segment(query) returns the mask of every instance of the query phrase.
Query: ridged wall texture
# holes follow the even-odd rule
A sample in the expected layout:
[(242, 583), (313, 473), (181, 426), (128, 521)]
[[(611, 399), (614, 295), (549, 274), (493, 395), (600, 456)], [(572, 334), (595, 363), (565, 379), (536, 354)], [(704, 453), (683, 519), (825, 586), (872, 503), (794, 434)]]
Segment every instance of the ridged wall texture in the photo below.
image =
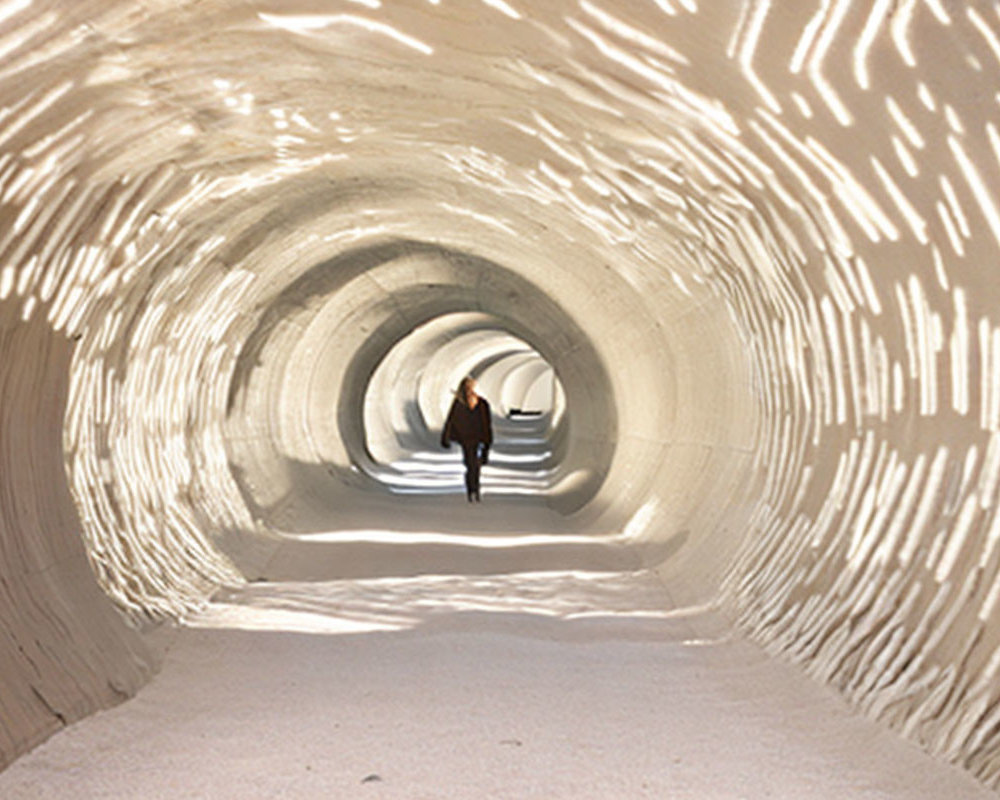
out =
[[(472, 341), (501, 354), (514, 337), (557, 378), (563, 395), (543, 466), (518, 484), (564, 531), (622, 537), (638, 565), (655, 567), (675, 603), (715, 602), (758, 641), (836, 687), (862, 709), (995, 787), (1000, 781), (1000, 311), (1000, 12), (995, 4), (908, 0), (710, 3), (705, 0), (398, 0), (136, 2), (9, 0), (0, 4), (0, 292), (4, 310), (3, 459), (4, 648), (3, 695), (31, 709), (4, 718), (7, 759), (52, 728), (53, 708), (68, 719), (135, 687), (147, 669), (126, 623), (181, 615), (218, 587), (262, 576), (286, 533), (341, 528), (398, 500), (399, 468), (383, 461), (432, 436), (455, 372), (427, 352), (445, 346), (504, 396), (504, 382), (469, 353)], [(388, 379), (378, 365), (404, 362), (402, 352), (429, 364)], [(124, 616), (117, 618), (84, 569), (84, 546), (98, 582)], [(407, 415), (372, 400), (371, 382)], [(406, 512), (418, 531), (423, 507), (415, 500)]]
[(130, 628), (100, 589), (88, 563), (80, 521), (68, 488), (63, 462), (62, 425), (73, 345), (65, 336), (53, 333), (43, 321), (11, 324), (12, 303), (0, 304), (0, 493), (0, 686), (0, 765), (4, 765), (54, 731), (97, 710), (131, 696), (151, 674), (154, 660), (136, 631)]

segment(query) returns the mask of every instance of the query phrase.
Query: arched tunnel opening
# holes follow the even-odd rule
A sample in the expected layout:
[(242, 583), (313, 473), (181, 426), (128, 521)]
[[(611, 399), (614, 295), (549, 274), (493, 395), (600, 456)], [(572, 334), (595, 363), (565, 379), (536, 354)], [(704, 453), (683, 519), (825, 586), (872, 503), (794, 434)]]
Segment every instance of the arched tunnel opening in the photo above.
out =
[(485, 480), (490, 493), (501, 498), (516, 495), (544, 498), (558, 478), (559, 462), (571, 424), (566, 405), (566, 396), (553, 366), (530, 343), (506, 331), (502, 320), (480, 312), (448, 313), (421, 325), (400, 339), (378, 364), (366, 386), (363, 403), (364, 455), (370, 466), (367, 471), (389, 491), (402, 494), (435, 494), (463, 492), (463, 467), (459, 453), (443, 455), (438, 452), (447, 417), (462, 379), (472, 378), (483, 395), (495, 398), (496, 446), (490, 454), (493, 462)]
[[(429, 0), (381, 1), (7, 0), (0, 4), (0, 761), (0, 795), (65, 797), (58, 768), (39, 777), (36, 756), (56, 763), (63, 726), (118, 705), (75, 726), (136, 743), (156, 727), (142, 757), (186, 758), (198, 738), (243, 727), (232, 708), (252, 709), (294, 741), (309, 709), (344, 716), (343, 751), (290, 796), (321, 796), (337, 767), (363, 770), (350, 715), (402, 707), (451, 749), (457, 774), (521, 751), (560, 766), (546, 796), (859, 796), (879, 782), (900, 797), (986, 796), (1000, 784), (1000, 506), (1000, 284), (993, 273), (1000, 247), (999, 13), (993, 3), (646, 0)], [(464, 501), (461, 453), (439, 441), (456, 385), (469, 375), (490, 404), (495, 436), (479, 505)], [(526, 777), (509, 762), (456, 784), (455, 797), (525, 791)], [(289, 707), (260, 698), (316, 682), (326, 659), (357, 681)], [(796, 750), (796, 759), (852, 766), (802, 775), (780, 751), (816, 728), (841, 750)], [(413, 782), (393, 785), (382, 767), (358, 778), (415, 797), (443, 775), (401, 758)], [(200, 764), (213, 796), (253, 796), (266, 790)], [(205, 721), (197, 730), (129, 718), (159, 703)], [(713, 779), (713, 753), (731, 746), (725, 730), (742, 731), (739, 768)], [(406, 706), (390, 661), (418, 674), (422, 706)], [(450, 691), (477, 710), (469, 724), (437, 716)], [(290, 761), (276, 753), (256, 779), (287, 780)], [(505, 756), (468, 750), (485, 730)], [(520, 703), (477, 706), (506, 685)], [(589, 727), (562, 715), (585, 706), (595, 714)], [(554, 678), (560, 671), (587, 677), (570, 689)], [(595, 753), (590, 784), (576, 751)], [(670, 681), (698, 700), (663, 694)], [(609, 776), (627, 753), (628, 779)]]

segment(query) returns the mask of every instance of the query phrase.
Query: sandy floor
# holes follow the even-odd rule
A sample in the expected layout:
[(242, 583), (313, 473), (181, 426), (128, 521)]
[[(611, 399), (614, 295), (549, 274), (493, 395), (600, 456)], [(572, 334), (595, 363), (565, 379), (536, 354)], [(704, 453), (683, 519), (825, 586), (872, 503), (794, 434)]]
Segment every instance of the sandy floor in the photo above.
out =
[(0, 796), (8, 800), (127, 798), (407, 798), (795, 798), (995, 798), (960, 772), (931, 758), (848, 710), (836, 696), (732, 635), (718, 617), (701, 608), (662, 612), (665, 600), (648, 574), (538, 573), (507, 576), (413, 578), (252, 585), (244, 592), (220, 599), (185, 627), (172, 633), (164, 671), (134, 700), (65, 730), (0, 775)]

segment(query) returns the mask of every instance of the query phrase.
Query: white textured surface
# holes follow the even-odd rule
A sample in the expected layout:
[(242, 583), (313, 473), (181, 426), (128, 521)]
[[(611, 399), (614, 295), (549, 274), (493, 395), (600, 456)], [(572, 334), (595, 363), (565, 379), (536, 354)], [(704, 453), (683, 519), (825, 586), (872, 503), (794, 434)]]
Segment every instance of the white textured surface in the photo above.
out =
[[(146, 670), (130, 631), (112, 617), (77, 556), (65, 582), (52, 567), (81, 531), (99, 584), (134, 620), (169, 617), (193, 609), (219, 585), (235, 586), (287, 561), (287, 535), (391, 527), (396, 531), (486, 533), (489, 527), (612, 537), (625, 531), (631, 561), (655, 568), (677, 603), (714, 600), (772, 652), (793, 659), (869, 713), (996, 787), (1000, 780), (1000, 17), (995, 4), (935, 0), (10, 0), (0, 5), (0, 322), (15, 354), (3, 365), (5, 410), (11, 393), (35, 412), (2, 416), (3, 525), (0, 576), (26, 590), (1, 601), (3, 695), (28, 699), (8, 717), (0, 757), (4, 763), (59, 723), (132, 690)], [(463, 516), (443, 523), (440, 497), (400, 497), (397, 461), (382, 463), (365, 447), (368, 380), (392, 349), (423, 323), (474, 312), (526, 343), (554, 368), (566, 396), (561, 421), (510, 443), (487, 495), (502, 507), (471, 531)], [(308, 551), (313, 573), (386, 575), (406, 554), (318, 543)], [(388, 420), (400, 443), (432, 439), (419, 415)], [(406, 386), (440, 385), (446, 366), (408, 374)], [(56, 413), (69, 391), (59, 453)], [(432, 453), (410, 454), (431, 474)]]
[(66, 731), (0, 774), (0, 794), (7, 800), (115, 799), (154, 800), (241, 800), (245, 798), (438, 798), (727, 800), (769, 798), (824, 800), (983, 800), (994, 795), (954, 768), (943, 764), (848, 710), (837, 696), (729, 634), (722, 621), (702, 609), (664, 610), (667, 600), (650, 575), (546, 573), (487, 579), (431, 578), (249, 586), (190, 620), (191, 626), (223, 629), (181, 630), (173, 641), (161, 674), (131, 702)]

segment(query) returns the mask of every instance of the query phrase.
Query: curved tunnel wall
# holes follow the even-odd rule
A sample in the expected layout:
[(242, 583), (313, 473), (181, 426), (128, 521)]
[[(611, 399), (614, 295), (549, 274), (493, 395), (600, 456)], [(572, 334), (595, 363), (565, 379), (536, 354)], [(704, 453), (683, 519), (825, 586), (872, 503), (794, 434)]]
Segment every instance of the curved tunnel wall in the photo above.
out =
[[(133, 689), (146, 673), (135, 636), (96, 589), (98, 583), (132, 621), (179, 614), (215, 588), (258, 575), (282, 535), (283, 513), (335, 488), (345, 504), (363, 504), (372, 485), (350, 465), (363, 457), (363, 392), (381, 357), (413, 327), (448, 312), (489, 312), (555, 366), (570, 414), (557, 507), (581, 532), (625, 531), (640, 563), (657, 568), (676, 603), (716, 600), (750, 632), (923, 745), (996, 783), (1000, 742), (997, 479), (1000, 474), (999, 198), (1000, 138), (994, 120), (1000, 61), (1000, 20), (992, 7), (909, 0), (900, 3), (648, 2), (346, 2), (318, 10), (311, 3), (35, 1), (0, 6), (0, 201), (3, 205), (0, 275), (5, 357), (3, 574), (7, 591), (2, 680), (35, 709), (12, 715), (0, 753), (6, 761), (58, 723)], [(44, 580), (54, 552), (71, 553), (84, 541), (95, 578), (67, 555), (65, 581)], [(52, 675), (21, 644), (48, 627), (65, 632), (45, 648)], [(54, 439), (56, 399), (68, 393), (60, 453)], [(14, 480), (8, 468), (19, 459), (33, 466)], [(337, 528), (336, 502), (317, 520)], [(39, 403), (10, 403), (27, 386)]]
[(40, 319), (20, 321), (18, 308), (7, 301), (0, 304), (0, 388), (4, 400), (0, 412), (0, 546), (4, 567), (0, 577), (0, 673), (3, 689), (0, 695), (0, 753), (4, 763), (45, 738), (58, 728), (134, 693), (150, 677), (154, 658), (137, 633), (126, 624), (95, 583), (82, 538), (80, 522), (64, 476), (61, 436), (73, 342), (56, 334)]

